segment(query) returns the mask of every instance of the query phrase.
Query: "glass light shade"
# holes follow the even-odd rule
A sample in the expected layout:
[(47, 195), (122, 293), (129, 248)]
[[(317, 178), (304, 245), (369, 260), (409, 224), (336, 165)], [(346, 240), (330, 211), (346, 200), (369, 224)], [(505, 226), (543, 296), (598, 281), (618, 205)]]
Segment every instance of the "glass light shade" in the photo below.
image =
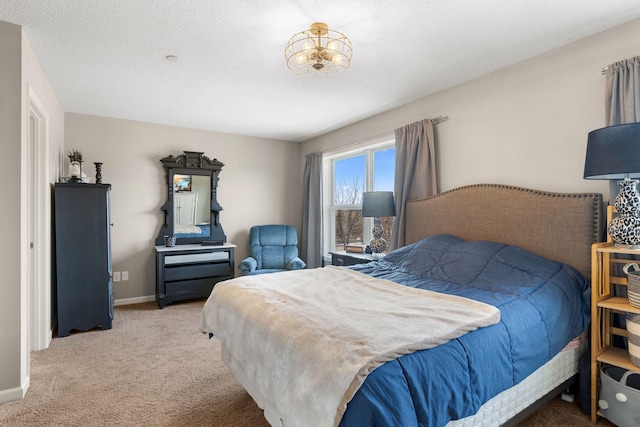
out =
[(351, 41), (343, 34), (337, 31), (329, 29), (327, 25), (321, 22), (317, 22), (312, 24), (310, 29), (302, 31), (293, 35), (288, 42), (285, 48), (285, 57), (288, 67), (297, 74), (310, 78), (327, 77), (339, 74), (349, 68), (352, 55), (352, 48)]

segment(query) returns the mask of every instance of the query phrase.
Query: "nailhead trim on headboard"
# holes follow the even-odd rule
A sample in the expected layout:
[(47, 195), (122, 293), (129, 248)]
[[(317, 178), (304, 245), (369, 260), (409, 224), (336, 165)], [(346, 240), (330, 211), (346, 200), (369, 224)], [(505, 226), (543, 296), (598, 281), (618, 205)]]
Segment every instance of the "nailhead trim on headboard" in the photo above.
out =
[(453, 189), (425, 199), (407, 201), (405, 212), (404, 245), (434, 234), (453, 234), (466, 240), (491, 240), (519, 246), (543, 256), (569, 264), (589, 276), (591, 257), (591, 245), (604, 239), (604, 219), (601, 193), (558, 193), (498, 184), (476, 184)]

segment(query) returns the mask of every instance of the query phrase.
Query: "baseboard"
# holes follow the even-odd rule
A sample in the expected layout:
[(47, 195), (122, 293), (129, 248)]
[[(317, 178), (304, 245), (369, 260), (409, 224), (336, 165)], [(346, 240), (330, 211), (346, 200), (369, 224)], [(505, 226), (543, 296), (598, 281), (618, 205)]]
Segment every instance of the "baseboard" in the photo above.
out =
[(113, 304), (114, 306), (127, 305), (136, 304), (155, 301), (156, 299), (155, 295), (149, 295), (147, 296), (130, 298), (116, 299)]
[(24, 382), (22, 386), (10, 389), (0, 391), (0, 404), (12, 401), (19, 400), (24, 398), (28, 390), (30, 385), (30, 380), (28, 376)]

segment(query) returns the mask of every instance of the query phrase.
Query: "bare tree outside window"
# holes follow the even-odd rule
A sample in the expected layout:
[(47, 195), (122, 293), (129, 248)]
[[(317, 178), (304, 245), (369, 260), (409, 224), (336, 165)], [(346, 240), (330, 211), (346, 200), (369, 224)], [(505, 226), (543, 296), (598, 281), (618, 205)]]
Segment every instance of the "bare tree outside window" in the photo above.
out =
[[(341, 250), (345, 250), (347, 244), (353, 243), (358, 244), (363, 244), (363, 220), (359, 206), (357, 209), (339, 209), (335, 211), (335, 225), (336, 245), (341, 246)], [(351, 183), (344, 179), (342, 183), (336, 186), (335, 193), (335, 204), (342, 206), (349, 205), (360, 205), (362, 201), (362, 186), (358, 177), (353, 177)]]

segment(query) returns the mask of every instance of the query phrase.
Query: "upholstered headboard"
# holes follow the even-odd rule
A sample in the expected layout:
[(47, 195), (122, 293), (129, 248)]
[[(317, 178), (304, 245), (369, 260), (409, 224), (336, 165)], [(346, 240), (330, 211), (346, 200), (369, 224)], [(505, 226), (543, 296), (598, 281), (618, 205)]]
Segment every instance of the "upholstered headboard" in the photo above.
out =
[(572, 266), (590, 278), (591, 266), (591, 244), (604, 240), (604, 220), (601, 193), (555, 193), (495, 184), (479, 184), (457, 188), (426, 199), (410, 201), (406, 203), (404, 246), (431, 235), (440, 234), (451, 234), (469, 241), (486, 240), (515, 245), (537, 254)]

